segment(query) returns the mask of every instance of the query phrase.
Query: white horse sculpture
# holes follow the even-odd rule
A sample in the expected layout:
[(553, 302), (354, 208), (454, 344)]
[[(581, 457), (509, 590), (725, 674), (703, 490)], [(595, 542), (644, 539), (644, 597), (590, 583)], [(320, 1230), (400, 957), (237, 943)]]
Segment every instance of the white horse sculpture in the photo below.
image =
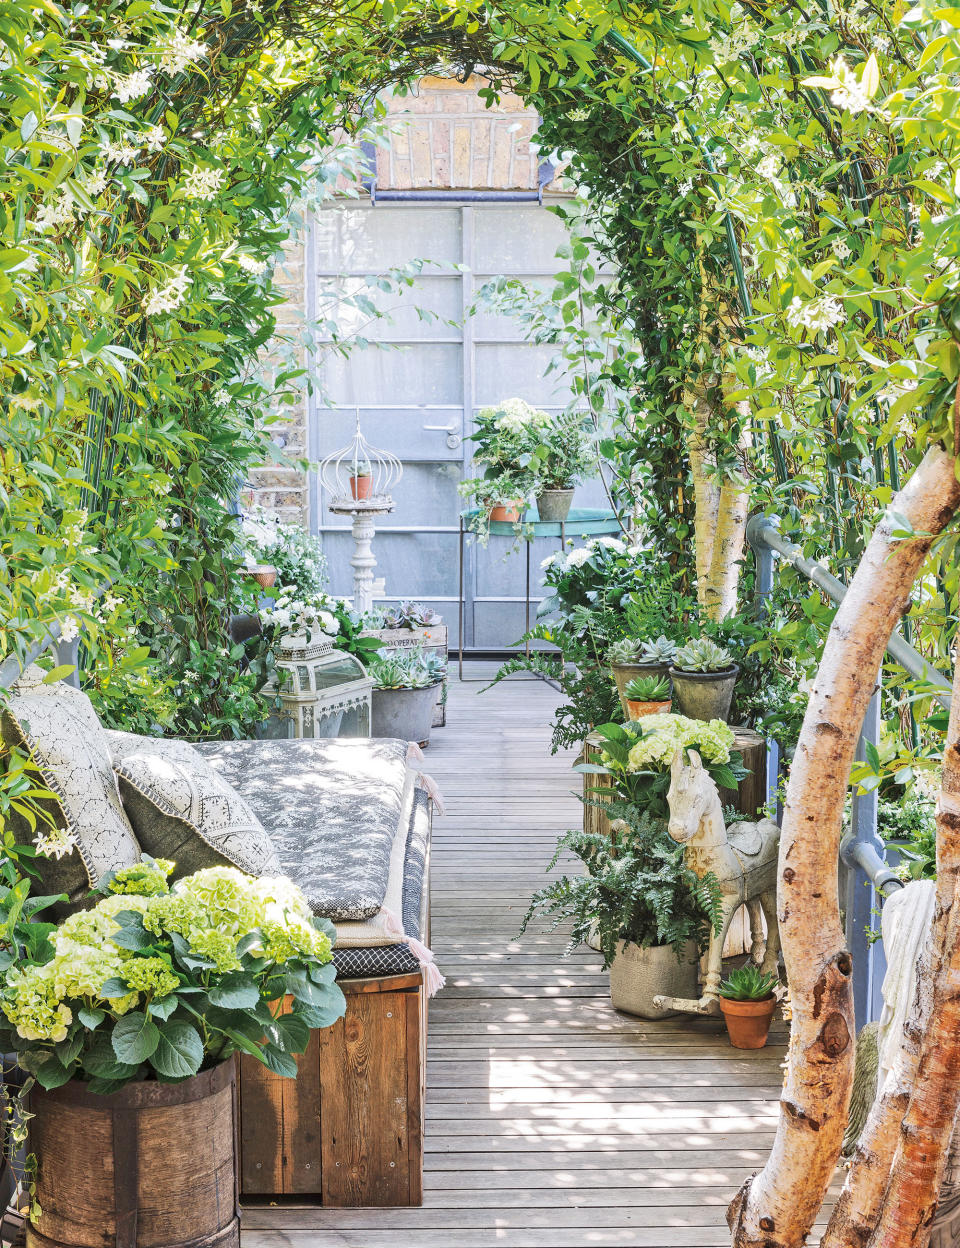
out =
[[(752, 959), (766, 972), (777, 975), (780, 944), (776, 908), (776, 881), (779, 827), (770, 820), (737, 823), (726, 829), (717, 787), (696, 751), (689, 751), (689, 765), (685, 765), (681, 750), (673, 757), (668, 801), (670, 810), (669, 835), (686, 848), (685, 862), (699, 878), (712, 873), (722, 890), (722, 928), (710, 936), (702, 996), (697, 1000), (658, 996), (654, 1000), (657, 1007), (701, 1014), (719, 1014), (719, 986), (722, 976), (722, 949), (731, 922), (740, 905), (746, 903), (750, 918)], [(761, 914), (766, 918), (767, 936), (764, 942)]]

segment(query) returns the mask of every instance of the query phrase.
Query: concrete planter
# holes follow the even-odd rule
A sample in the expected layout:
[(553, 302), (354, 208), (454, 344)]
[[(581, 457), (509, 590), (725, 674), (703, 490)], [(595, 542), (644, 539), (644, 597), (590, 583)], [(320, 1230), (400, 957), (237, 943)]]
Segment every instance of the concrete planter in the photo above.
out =
[(713, 672), (701, 672), (683, 671), (671, 666), (669, 670), (673, 686), (673, 695), (680, 713), (692, 719), (706, 720), (719, 719), (728, 722), (733, 693), (739, 672), (739, 666), (735, 664), (730, 668)]
[(537, 497), (536, 502), (540, 520), (544, 522), (561, 523), (566, 521), (570, 511), (575, 491), (572, 487), (567, 489), (544, 489)]
[(690, 999), (698, 996), (698, 956), (696, 943), (691, 940), (684, 947), (681, 960), (677, 959), (673, 947), (668, 945), (642, 948), (634, 944), (626, 945), (621, 941), (610, 969), (610, 992), (613, 1008), (647, 1019), (659, 1019), (673, 1015), (676, 1011), (660, 1008), (652, 1003), (658, 995)]
[(422, 746), (428, 745), (434, 714), (434, 708), (441, 690), (441, 681), (432, 685), (422, 688), (373, 689), (372, 694), (372, 723), (371, 736), (378, 738), (394, 738), (416, 742)]
[(671, 670), (669, 664), (612, 663), (610, 671), (617, 687), (623, 713), (626, 720), (631, 718), (625, 691), (626, 686), (634, 679), (647, 677), (668, 678)]

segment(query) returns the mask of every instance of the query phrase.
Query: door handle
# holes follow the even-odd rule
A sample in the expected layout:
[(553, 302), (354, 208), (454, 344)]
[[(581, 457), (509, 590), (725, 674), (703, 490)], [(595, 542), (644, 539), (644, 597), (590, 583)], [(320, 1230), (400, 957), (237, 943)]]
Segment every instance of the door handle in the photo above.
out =
[(426, 431), (438, 431), (447, 433), (446, 442), (448, 449), (455, 450), (461, 446), (462, 442), (462, 437), (459, 432), (459, 423), (455, 421), (447, 425), (424, 425), (422, 428)]

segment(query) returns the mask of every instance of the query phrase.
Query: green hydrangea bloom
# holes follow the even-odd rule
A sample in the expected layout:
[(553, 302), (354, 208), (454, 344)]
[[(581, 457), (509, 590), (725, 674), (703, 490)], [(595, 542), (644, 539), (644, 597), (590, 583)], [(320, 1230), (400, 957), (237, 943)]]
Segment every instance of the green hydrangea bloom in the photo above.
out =
[(168, 878), (176, 864), (166, 859), (145, 859), (141, 862), (115, 872), (108, 886), (110, 893), (119, 894), (149, 896), (163, 895), (169, 892)]
[[(667, 713), (646, 717), (631, 728), (634, 732), (638, 728), (642, 735), (629, 752), (628, 771), (661, 770), (669, 767), (678, 750), (697, 749), (705, 763), (719, 765), (729, 762), (731, 748), (734, 743), (734, 734), (727, 724), (718, 719), (709, 721), (694, 720), (678, 714)], [(609, 765), (614, 761), (605, 755), (605, 762)]]
[(65, 1038), (73, 1016), (71, 1009), (59, 1001), (55, 986), (52, 963), (45, 966), (28, 966), (21, 970), (13, 969), (7, 972), (6, 998), (2, 1003), (3, 1012), (11, 1023), (16, 1026), (19, 1035), (26, 1040), (59, 1042)]
[(133, 958), (123, 967), (122, 977), (130, 988), (157, 1000), (167, 997), (179, 987), (180, 981), (163, 959), (155, 956)]

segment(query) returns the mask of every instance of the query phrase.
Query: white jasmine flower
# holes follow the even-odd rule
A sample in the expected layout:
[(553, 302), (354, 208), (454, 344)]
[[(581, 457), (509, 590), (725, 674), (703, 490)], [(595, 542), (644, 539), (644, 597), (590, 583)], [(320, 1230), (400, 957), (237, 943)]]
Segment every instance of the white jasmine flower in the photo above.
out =
[(151, 128), (142, 136), (144, 140), (145, 146), (147, 151), (156, 153), (162, 151), (166, 140), (166, 135), (161, 126), (157, 125)]
[(214, 393), (212, 397), (212, 401), (215, 406), (222, 407), (228, 406), (232, 402), (232, 397), (225, 389), (221, 388)]
[(83, 186), (87, 194), (92, 198), (101, 194), (105, 191), (108, 184), (108, 177), (106, 171), (102, 170), (98, 170), (91, 173), (84, 179)]
[(259, 276), (266, 272), (269, 267), (268, 262), (256, 258), (245, 254), (239, 254), (236, 258), (237, 264), (244, 270), (252, 274)]
[(678, 193), (680, 197), (685, 197), (690, 194), (693, 188), (693, 182), (691, 178), (681, 183), (678, 188)]
[(48, 828), (38, 832), (34, 840), (37, 851), (42, 856), (58, 860), (62, 857), (73, 852), (76, 842), (73, 836), (67, 829), (55, 828)]
[(807, 328), (814, 332), (828, 329), (846, 319), (841, 302), (833, 297), (826, 297), (804, 304), (796, 295), (792, 300), (786, 312), (786, 320), (793, 328)]
[(775, 153), (769, 153), (762, 158), (756, 165), (756, 171), (760, 176), (768, 179), (772, 179), (776, 178), (780, 171), (781, 163), (779, 156)]
[(186, 266), (180, 266), (179, 271), (165, 281), (162, 285), (155, 288), (151, 293), (144, 306), (145, 315), (151, 316), (171, 312), (180, 306), (192, 284), (192, 280), (188, 275)]
[(852, 252), (845, 240), (841, 239), (835, 239), (832, 244), (832, 249), (836, 257), (841, 263), (847, 260), (851, 256)]
[(188, 172), (182, 185), (187, 198), (202, 200), (212, 200), (221, 189), (224, 181), (224, 173), (220, 170), (209, 168), (202, 168), (198, 166)]
[(75, 219), (75, 203), (67, 190), (60, 192), (56, 201), (41, 204), (35, 224), (36, 228), (42, 231), (46, 231), (64, 225), (72, 224)]
[(181, 73), (190, 65), (199, 60), (206, 52), (206, 47), (204, 43), (192, 39), (184, 32), (177, 30), (164, 46), (160, 60), (160, 68), (169, 74), (174, 75)]
[(831, 100), (837, 107), (845, 110), (854, 115), (871, 109), (870, 100), (861, 83), (857, 80), (853, 71), (842, 57), (835, 57), (831, 66), (832, 74), (841, 84), (831, 92)]
[(133, 163), (139, 153), (139, 148), (132, 146), (126, 136), (119, 142), (107, 141), (101, 148), (104, 159), (107, 163), (115, 163), (125, 165)]
[(123, 104), (139, 98), (148, 93), (151, 88), (150, 71), (146, 69), (141, 69), (116, 79), (112, 94)]
[(62, 621), (60, 627), (60, 637), (61, 641), (68, 643), (77, 639), (80, 634), (80, 629), (79, 624), (75, 617), (71, 616), (67, 616)]

